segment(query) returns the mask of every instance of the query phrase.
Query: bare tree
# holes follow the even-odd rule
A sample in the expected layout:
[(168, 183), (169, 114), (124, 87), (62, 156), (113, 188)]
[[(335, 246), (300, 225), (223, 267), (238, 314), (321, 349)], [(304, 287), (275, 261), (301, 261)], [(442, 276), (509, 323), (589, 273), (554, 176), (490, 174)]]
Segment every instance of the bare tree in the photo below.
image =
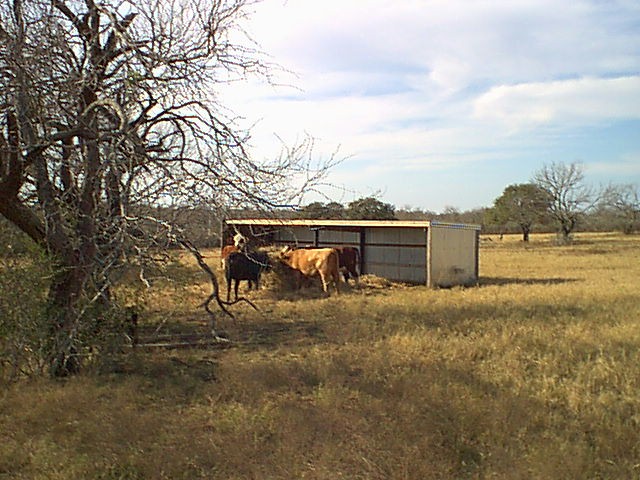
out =
[(446, 205), (441, 213), (438, 217), (439, 220), (450, 222), (460, 222), (462, 213), (459, 208), (451, 205)]
[(583, 164), (575, 162), (568, 164), (559, 162), (546, 165), (534, 175), (533, 182), (549, 195), (549, 216), (557, 222), (562, 242), (568, 242), (582, 215), (594, 205), (597, 200), (595, 193), (589, 186), (585, 185)]
[(608, 210), (612, 210), (615, 217), (621, 222), (623, 232), (629, 235), (640, 228), (640, 190), (637, 185), (629, 184), (621, 185), (609, 185), (604, 191), (601, 202), (601, 206)]
[(256, 161), (245, 148), (250, 134), (237, 126), (233, 113), (221, 104), (221, 85), (256, 74), (268, 79), (274, 67), (262, 61), (259, 49), (244, 36), (242, 25), (247, 0), (103, 0), (11, 0), (0, 3), (0, 213), (40, 245), (55, 259), (55, 274), (49, 290), (50, 358), (52, 375), (64, 375), (77, 371), (78, 333), (88, 321), (86, 304), (108, 303), (113, 276), (126, 259), (135, 255), (139, 262), (149, 261), (148, 246), (166, 247), (180, 240), (178, 231), (153, 217), (159, 207), (202, 205), (218, 210), (227, 207), (248, 206), (262, 210), (296, 202), (302, 192), (320, 182), (336, 157), (315, 163), (310, 137), (270, 161)]

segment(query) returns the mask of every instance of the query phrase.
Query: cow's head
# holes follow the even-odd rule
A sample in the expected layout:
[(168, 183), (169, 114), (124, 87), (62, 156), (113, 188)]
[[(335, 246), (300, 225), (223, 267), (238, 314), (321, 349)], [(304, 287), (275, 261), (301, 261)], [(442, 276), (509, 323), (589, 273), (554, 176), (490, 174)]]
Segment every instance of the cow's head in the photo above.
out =
[(286, 246), (282, 248), (279, 255), (281, 259), (286, 259), (290, 258), (291, 254), (291, 252), (294, 250), (288, 245), (286, 245)]
[(244, 236), (240, 233), (235, 233), (237, 234), (233, 237), (234, 245), (240, 250), (244, 250), (245, 246), (246, 248), (247, 240), (245, 236)]

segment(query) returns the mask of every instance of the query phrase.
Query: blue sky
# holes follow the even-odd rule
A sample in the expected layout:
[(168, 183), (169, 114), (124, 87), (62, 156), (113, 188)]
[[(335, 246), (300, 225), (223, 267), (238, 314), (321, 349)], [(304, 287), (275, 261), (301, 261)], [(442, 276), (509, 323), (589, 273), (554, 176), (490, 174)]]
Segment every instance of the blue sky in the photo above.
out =
[[(611, 183), (640, 183), (640, 1), (634, 0), (325, 0), (266, 0), (253, 6), (247, 29), (273, 61), (288, 71), (275, 72), (278, 86), (253, 81), (235, 84), (226, 98), (232, 109), (254, 125), (252, 152), (257, 159), (275, 157), (282, 141), (291, 144), (308, 133), (316, 138), (315, 155), (326, 158), (337, 149), (347, 159), (332, 170), (327, 181), (336, 186), (323, 190), (329, 199), (344, 203), (379, 192), (381, 200), (399, 207), (411, 206), (440, 212), (449, 205), (463, 210), (491, 205), (508, 184), (527, 182), (545, 163), (578, 161), (584, 164), (588, 182), (595, 186)], [(306, 201), (325, 200), (311, 194)]]

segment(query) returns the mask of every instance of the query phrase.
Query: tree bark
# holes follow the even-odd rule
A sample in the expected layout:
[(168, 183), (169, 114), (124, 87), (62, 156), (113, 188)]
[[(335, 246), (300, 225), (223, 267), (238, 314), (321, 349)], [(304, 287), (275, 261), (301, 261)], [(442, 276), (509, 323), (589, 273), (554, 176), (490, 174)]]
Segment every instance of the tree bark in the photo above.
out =
[(59, 269), (52, 282), (48, 299), (48, 317), (50, 321), (50, 336), (51, 342), (49, 353), (50, 376), (55, 377), (62, 377), (78, 373), (80, 369), (76, 340), (79, 319), (77, 313), (76, 306), (84, 285), (86, 276), (79, 267), (67, 266)]

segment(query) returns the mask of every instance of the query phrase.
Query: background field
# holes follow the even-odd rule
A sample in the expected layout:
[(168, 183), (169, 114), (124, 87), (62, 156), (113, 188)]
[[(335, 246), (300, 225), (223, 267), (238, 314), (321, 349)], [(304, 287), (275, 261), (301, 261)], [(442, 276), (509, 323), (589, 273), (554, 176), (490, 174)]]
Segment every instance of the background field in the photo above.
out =
[[(220, 325), (233, 340), (229, 346), (129, 353), (106, 368), (63, 381), (33, 379), (0, 386), (0, 478), (49, 479), (294, 479), (451, 479), (631, 479), (640, 477), (640, 237), (603, 234), (580, 234), (572, 246), (555, 247), (552, 236), (534, 236), (528, 246), (514, 236), (483, 238), (480, 256), (481, 283), (478, 287), (434, 290), (368, 278), (361, 289), (348, 289), (338, 297), (324, 298), (313, 288), (301, 294), (284, 294), (268, 289), (248, 295), (260, 308), (259, 314), (245, 305), (236, 306), (237, 323), (220, 318)], [(207, 318), (197, 306), (209, 294), (209, 284), (189, 257), (184, 256), (171, 267), (178, 282), (158, 281), (150, 292), (134, 288), (120, 294), (143, 299), (147, 307), (141, 319), (154, 330), (207, 332)], [(216, 267), (215, 251), (207, 260)]]

